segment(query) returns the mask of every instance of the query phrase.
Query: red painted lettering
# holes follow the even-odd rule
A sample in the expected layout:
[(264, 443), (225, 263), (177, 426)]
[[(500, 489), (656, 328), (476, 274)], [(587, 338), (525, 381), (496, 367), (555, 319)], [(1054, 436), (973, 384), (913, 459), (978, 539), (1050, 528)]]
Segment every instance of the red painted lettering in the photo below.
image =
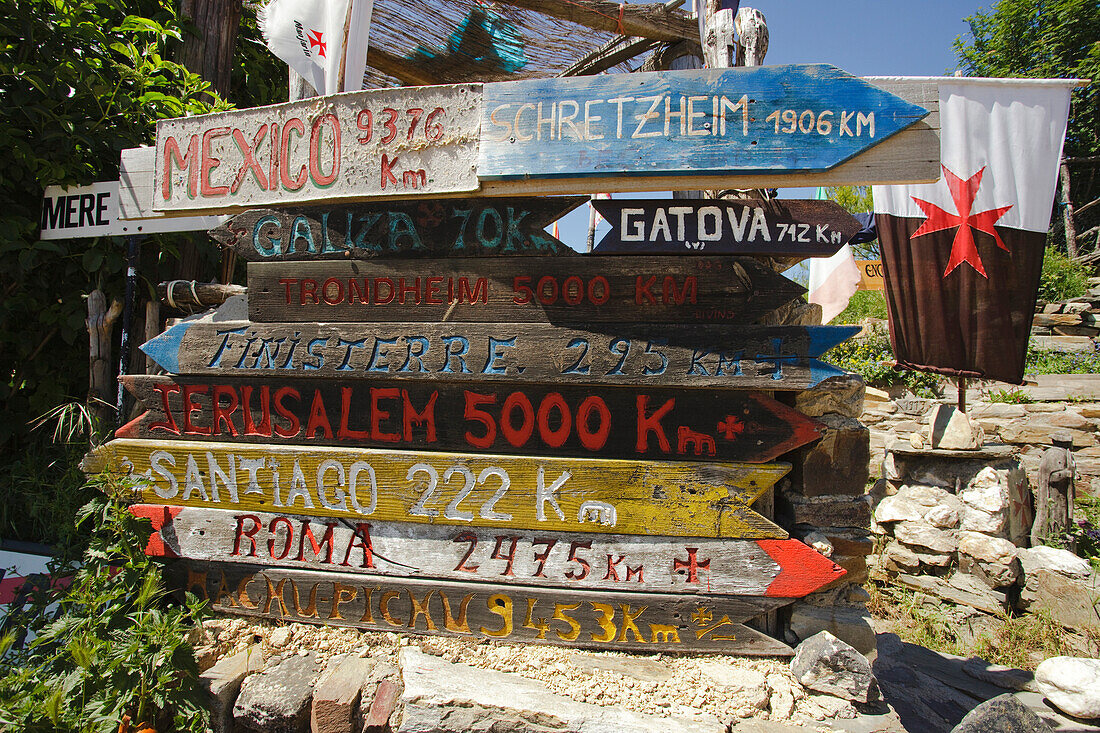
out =
[(381, 400), (391, 399), (395, 400), (399, 398), (399, 388), (371, 388), (371, 439), (386, 442), (398, 442), (402, 439), (400, 434), (383, 432), (381, 428), (381, 422), (390, 417), (390, 413), (379, 406)]
[(370, 434), (365, 430), (361, 431), (350, 429), (349, 424), (351, 410), (350, 405), (353, 387), (341, 387), (341, 416), (340, 425), (337, 434), (337, 438), (344, 440), (364, 440), (368, 438)]
[[(563, 397), (558, 393), (549, 393), (543, 399), (538, 409), (537, 418), (540, 436), (547, 445), (553, 447), (560, 447), (568, 437), (572, 427), (571, 422), (571, 413)], [(558, 429), (552, 429), (550, 423), (550, 412), (556, 408), (559, 414)]]
[(292, 411), (283, 404), (283, 400), (289, 397), (300, 403), (300, 394), (296, 389), (289, 387), (282, 387), (274, 394), (274, 401), (275, 411), (277, 415), (287, 421), (289, 427), (285, 428), (279, 425), (275, 425), (274, 432), (276, 436), (287, 438), (295, 437), (299, 432), (301, 427), (299, 419)]
[[(312, 125), (310, 141), (309, 160), (310, 175), (316, 185), (320, 187), (326, 187), (334, 183), (340, 172), (341, 155), (341, 132), (338, 119), (333, 113), (326, 113), (318, 118)], [(323, 136), (322, 129), (324, 125), (330, 125), (333, 139), (331, 147), (332, 151), (331, 169), (329, 174), (323, 174), (320, 162), (320, 152)]]
[(323, 402), (321, 389), (316, 389), (314, 395), (311, 406), (310, 413), (304, 437), (308, 439), (316, 438), (316, 430), (321, 430), (324, 438), (331, 439), (333, 435), (332, 431)]
[[(243, 537), (249, 539), (249, 549), (245, 556), (253, 557), (256, 556), (256, 545), (255, 536), (262, 526), (262, 524), (257, 516), (249, 514), (236, 516), (236, 525), (234, 547), (232, 554), (234, 556), (240, 555), (241, 541)], [(249, 521), (253, 524), (249, 530), (244, 529), (245, 521)]]
[(391, 161), (386, 153), (382, 153), (380, 183), (381, 189), (384, 191), (388, 183), (396, 186), (397, 180), (393, 173), (393, 166), (398, 162), (399, 158), (395, 156)]
[[(237, 410), (239, 403), (236, 391), (233, 387), (221, 385), (214, 385), (212, 393), (212, 434), (216, 435), (221, 434), (220, 423), (224, 421), (227, 433), (234, 437), (238, 434), (232, 419), (233, 412)], [(223, 407), (220, 399), (224, 396), (229, 397), (228, 406)]]
[(637, 415), (636, 420), (637, 430), (636, 451), (640, 453), (648, 452), (648, 437), (650, 432), (655, 433), (660, 449), (666, 453), (671, 451), (669, 441), (659, 421), (672, 410), (675, 404), (675, 398), (671, 398), (651, 415), (647, 415), (646, 411), (649, 404), (649, 395), (637, 395)]
[(488, 288), (486, 278), (480, 277), (476, 280), (473, 291), (470, 291), (468, 279), (464, 277), (459, 278), (458, 295), (458, 303), (468, 302), (472, 304), (478, 301), (479, 296), (481, 304), (487, 303), (487, 292)]
[(262, 189), (269, 189), (268, 179), (255, 157), (255, 153), (268, 130), (268, 126), (265, 122), (258, 130), (254, 136), (250, 145), (241, 130), (233, 129), (231, 134), (243, 157), (241, 165), (235, 178), (230, 187), (230, 193), (235, 194), (239, 189), (248, 173), (251, 171), (256, 181)]
[(199, 176), (200, 141), (198, 135), (192, 135), (189, 141), (186, 154), (182, 154), (178, 143), (174, 137), (168, 136), (165, 143), (163, 154), (163, 174), (161, 190), (163, 199), (167, 201), (171, 198), (172, 182), (172, 164), (175, 163), (180, 169), (188, 171), (188, 194), (192, 199), (198, 194)]
[[(370, 533), (370, 523), (358, 523), (355, 531), (347, 547), (344, 559), (340, 564), (343, 566), (350, 566), (349, 560), (352, 550), (357, 547), (361, 548), (363, 552), (363, 560), (360, 567), (367, 568), (373, 568), (373, 551)], [(368, 597), (368, 607), (370, 606)]]
[(656, 304), (656, 300), (650, 289), (655, 284), (656, 276), (650, 276), (647, 280), (643, 280), (643, 276), (636, 276), (635, 289), (635, 303), (640, 305), (645, 304)]
[(308, 297), (309, 302), (315, 305), (321, 303), (316, 291), (318, 283), (312, 279), (303, 279), (299, 285), (299, 305), (305, 305)]
[(204, 132), (202, 138), (200, 188), (202, 196), (219, 196), (226, 195), (229, 191), (229, 186), (213, 186), (210, 182), (210, 172), (220, 165), (220, 159), (212, 156), (210, 149), (212, 140), (229, 134), (231, 128), (225, 127), (208, 129)]
[(152, 422), (149, 427), (150, 430), (161, 429), (176, 435), (180, 432), (172, 415), (168, 397), (169, 393), (181, 391), (179, 385), (173, 384), (164, 385), (158, 384), (154, 384), (154, 389), (160, 393), (163, 413), (166, 419), (162, 422)]
[(295, 177), (291, 179), (289, 173), (290, 159), (289, 150), (291, 142), (290, 133), (296, 131), (299, 137), (305, 137), (305, 127), (301, 119), (293, 118), (284, 123), (282, 132), (280, 149), (281, 157), (280, 179), (284, 188), (291, 191), (296, 191), (302, 188), (308, 180), (309, 175), (306, 164), (302, 165)]
[(413, 426), (423, 426), (425, 430), (425, 441), (432, 444), (437, 441), (434, 413), (434, 409), (438, 395), (438, 391), (433, 391), (422, 411), (416, 411), (412, 404), (407, 390), (401, 390), (401, 394), (403, 406), (403, 416), (404, 438), (406, 442), (411, 442)]
[[(600, 450), (606, 443), (609, 437), (611, 417), (609, 409), (603, 399), (595, 394), (588, 397), (582, 402), (577, 411), (576, 428), (580, 441), (585, 448), (594, 451)], [(593, 412), (595, 412), (599, 420), (598, 426), (593, 430), (590, 426)]]
[(674, 303), (678, 305), (682, 305), (686, 302), (693, 304), (697, 304), (697, 278), (694, 276), (687, 276), (679, 293), (677, 293), (675, 276), (665, 276), (663, 282), (662, 301), (666, 304)]
[(272, 436), (270, 401), (270, 389), (267, 385), (260, 388), (260, 399), (261, 421), (259, 426), (255, 425), (252, 417), (250, 397), (254, 387), (246, 385), (241, 387), (242, 405), (242, 413), (244, 424), (244, 435), (251, 435)]
[(207, 385), (184, 385), (182, 389), (183, 415), (183, 431), (185, 434), (200, 435), (209, 435), (213, 432), (211, 427), (202, 428), (195, 426), (192, 422), (192, 413), (202, 408), (191, 399), (196, 394), (205, 394), (209, 391)]
[[(268, 541), (268, 547), (269, 555), (272, 559), (279, 560), (285, 559), (288, 555), (291, 549), (293, 540), (293, 526), (289, 519), (280, 516), (273, 519), (269, 525), (269, 531), (271, 535)], [(286, 540), (281, 554), (275, 555), (275, 542), (277, 535), (276, 525), (282, 523), (286, 528)]]

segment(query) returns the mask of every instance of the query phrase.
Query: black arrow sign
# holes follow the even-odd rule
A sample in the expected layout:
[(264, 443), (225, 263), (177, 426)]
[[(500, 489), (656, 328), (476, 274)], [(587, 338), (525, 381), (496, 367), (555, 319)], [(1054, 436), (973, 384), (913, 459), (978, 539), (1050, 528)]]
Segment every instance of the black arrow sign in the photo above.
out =
[(594, 207), (611, 224), (612, 229), (594, 249), (601, 254), (625, 253), (652, 254), (659, 253), (750, 254), (829, 257), (860, 230), (860, 223), (836, 202), (813, 200), (683, 200), (661, 199), (633, 200), (605, 200), (593, 200)]

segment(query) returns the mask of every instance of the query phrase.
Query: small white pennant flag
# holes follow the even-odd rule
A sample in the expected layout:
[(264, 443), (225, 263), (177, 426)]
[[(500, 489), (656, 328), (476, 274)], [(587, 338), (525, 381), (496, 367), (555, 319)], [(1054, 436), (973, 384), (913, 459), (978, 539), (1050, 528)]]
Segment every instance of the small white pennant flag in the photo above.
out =
[[(365, 70), (370, 22), (374, 0), (272, 0), (259, 12), (259, 23), (267, 46), (274, 54), (305, 79), (322, 95), (361, 89)], [(343, 85), (341, 89), (341, 61), (343, 65)], [(348, 40), (346, 51), (344, 47), (345, 34)]]

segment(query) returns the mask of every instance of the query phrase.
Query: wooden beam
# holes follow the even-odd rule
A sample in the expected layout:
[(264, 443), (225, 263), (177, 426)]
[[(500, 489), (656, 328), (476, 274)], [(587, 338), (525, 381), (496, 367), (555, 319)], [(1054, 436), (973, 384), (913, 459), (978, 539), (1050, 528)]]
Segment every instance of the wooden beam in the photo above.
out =
[(662, 5), (630, 5), (602, 0), (503, 0), (506, 4), (538, 12), (557, 18), (604, 31), (665, 41), (674, 41), (684, 39), (698, 39), (698, 23), (683, 13), (671, 10)]
[(372, 45), (368, 49), (366, 61), (367, 65), (379, 71), (397, 79), (405, 86), (421, 86), (437, 84), (441, 82), (440, 74), (429, 70), (409, 60), (393, 54)]
[(651, 39), (642, 39), (619, 36), (603, 46), (587, 55), (559, 74), (559, 77), (590, 75), (598, 74), (654, 48), (662, 42)]

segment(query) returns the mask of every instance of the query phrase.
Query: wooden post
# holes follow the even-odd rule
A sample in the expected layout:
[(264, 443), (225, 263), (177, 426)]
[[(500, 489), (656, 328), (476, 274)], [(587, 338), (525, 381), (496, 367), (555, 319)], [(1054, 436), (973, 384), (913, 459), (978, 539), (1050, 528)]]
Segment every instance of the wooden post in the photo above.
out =
[(97, 428), (110, 423), (112, 406), (105, 398), (112, 393), (114, 382), (111, 367), (111, 348), (114, 323), (122, 312), (122, 304), (114, 299), (108, 309), (106, 296), (102, 291), (97, 289), (88, 296), (88, 315), (86, 324), (89, 334), (89, 380), (88, 403)]
[[(145, 303), (145, 327), (144, 331), (145, 341), (148, 341), (161, 334), (160, 321), (160, 304), (158, 299), (151, 299)], [(145, 373), (150, 374), (160, 373), (162, 371), (151, 357), (145, 356)]]
[(1060, 166), (1061, 191), (1063, 202), (1063, 216), (1067, 250), (1068, 257), (1077, 258), (1077, 238), (1074, 217), (1074, 211), (1071, 196), (1071, 186), (1069, 166), (1067, 161), (1063, 159)]
[[(126, 240), (127, 244), (127, 272), (125, 290), (125, 299), (123, 309), (123, 324), (120, 345), (119, 364), (117, 373), (120, 377), (128, 374), (129, 367), (130, 344), (136, 288), (138, 258), (140, 247), (140, 238), (136, 236), (128, 236)], [(121, 427), (126, 421), (127, 411), (125, 410), (126, 392), (120, 380), (117, 387), (116, 404), (116, 427)]]
[(966, 411), (966, 381), (965, 377), (960, 376), (957, 381), (958, 403), (958, 410), (964, 414)]

